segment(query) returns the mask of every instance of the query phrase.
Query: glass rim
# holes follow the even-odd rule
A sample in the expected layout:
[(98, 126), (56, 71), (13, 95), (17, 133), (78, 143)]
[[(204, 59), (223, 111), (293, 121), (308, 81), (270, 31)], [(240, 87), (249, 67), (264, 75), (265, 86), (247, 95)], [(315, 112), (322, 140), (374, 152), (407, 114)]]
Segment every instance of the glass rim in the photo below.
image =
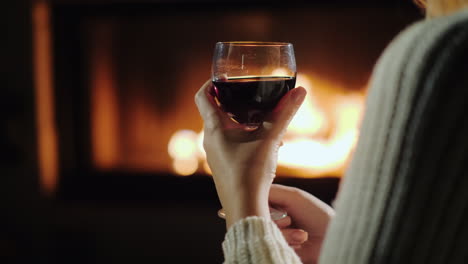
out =
[(222, 45), (241, 46), (292, 46), (292, 43), (284, 42), (272, 42), (254, 41), (220, 41), (222, 42), (217, 42), (216, 45)]

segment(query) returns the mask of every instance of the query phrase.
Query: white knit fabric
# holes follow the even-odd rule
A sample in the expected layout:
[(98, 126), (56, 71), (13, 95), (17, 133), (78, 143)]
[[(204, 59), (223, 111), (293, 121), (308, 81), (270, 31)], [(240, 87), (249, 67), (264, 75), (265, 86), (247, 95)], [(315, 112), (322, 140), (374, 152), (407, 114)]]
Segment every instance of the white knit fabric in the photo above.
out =
[(251, 216), (236, 222), (227, 232), (223, 246), (226, 264), (268, 263), (277, 264), (282, 264), (286, 263), (291, 264), (301, 263), (299, 258), (291, 247), (287, 243), (281, 232), (272, 220), (261, 217)]
[[(382, 259), (394, 258), (389, 263), (410, 263), (409, 259), (414, 258), (415, 252), (393, 253), (389, 256), (389, 247), (396, 248), (398, 243), (403, 244), (396, 239), (392, 240), (393, 245), (383, 241), (399, 228), (394, 223), (402, 222), (407, 223), (426, 220), (423, 218), (407, 218), (404, 214), (400, 217), (391, 218), (396, 211), (413, 201), (426, 198), (424, 193), (410, 189), (408, 181), (416, 176), (407, 172), (407, 167), (413, 162), (407, 156), (411, 157), (412, 152), (417, 151), (416, 147), (405, 143), (408, 133), (408, 127), (416, 126), (420, 119), (416, 118), (415, 107), (423, 102), (422, 94), (429, 92), (421, 88), (423, 81), (436, 76), (427, 76), (426, 69), (435, 64), (434, 59), (439, 54), (450, 53), (450, 44), (448, 33), (466, 23), (468, 16), (468, 8), (450, 16), (418, 22), (400, 34), (387, 49), (376, 66), (373, 75), (363, 123), (357, 148), (353, 160), (342, 185), (336, 204), (336, 216), (329, 228), (321, 253), (320, 264), (350, 263), (354, 264), (375, 263), (383, 264)], [(416, 237), (404, 240), (408, 243), (421, 244)], [(434, 191), (440, 196), (442, 191), (434, 185)], [(425, 260), (416, 259), (414, 263), (429, 263)], [(412, 194), (406, 199), (403, 195), (404, 192)], [(425, 208), (423, 200), (419, 206)], [(421, 189), (429, 190), (429, 186)], [(443, 167), (442, 163), (438, 166)]]

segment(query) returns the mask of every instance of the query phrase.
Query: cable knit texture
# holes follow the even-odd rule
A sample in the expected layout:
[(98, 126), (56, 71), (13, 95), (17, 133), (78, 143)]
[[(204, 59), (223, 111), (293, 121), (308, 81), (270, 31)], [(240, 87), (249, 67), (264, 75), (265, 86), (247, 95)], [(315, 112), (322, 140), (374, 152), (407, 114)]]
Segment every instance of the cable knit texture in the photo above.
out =
[(468, 263), (468, 251), (460, 249), (468, 243), (468, 122), (468, 43), (468, 10), (465, 9), (453, 15), (419, 22), (407, 29), (393, 41), (377, 64), (373, 74), (358, 145), (336, 201), (336, 216), (329, 227), (319, 263), (324, 264), (371, 264), (410, 263), (443, 264)]
[(302, 262), (291, 247), (288, 245), (281, 232), (273, 221), (262, 217), (251, 216), (237, 222), (231, 227), (227, 233), (223, 246), (225, 257), (225, 263), (234, 264), (263, 263), (281, 264), (288, 263), (293, 264)]
[[(401, 33), (389, 46), (379, 60), (373, 73), (359, 140), (353, 159), (342, 184), (336, 203), (336, 215), (329, 227), (319, 260), (319, 264), (403, 264), (407, 263), (444, 264), (468, 264), (468, 144), (468, 8), (450, 16), (418, 22)], [(223, 246), (227, 263), (249, 264), (254, 263), (300, 263), (293, 250), (289, 248), (277, 227), (270, 221), (253, 217), (242, 220), (230, 229)]]

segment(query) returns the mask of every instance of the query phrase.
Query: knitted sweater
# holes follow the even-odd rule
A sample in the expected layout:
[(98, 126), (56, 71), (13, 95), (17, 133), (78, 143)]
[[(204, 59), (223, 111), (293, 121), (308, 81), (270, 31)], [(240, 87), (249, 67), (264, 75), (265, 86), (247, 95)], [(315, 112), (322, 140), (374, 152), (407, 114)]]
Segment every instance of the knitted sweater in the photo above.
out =
[[(466, 9), (450, 16), (418, 22), (408, 28), (391, 43), (379, 60), (373, 74), (360, 136), (353, 160), (341, 185), (336, 204), (336, 215), (329, 226), (320, 257), (319, 264), (379, 264), (396, 263), (455, 264), (468, 262), (468, 108), (464, 102), (468, 102), (468, 10)], [(299, 259), (287, 243), (274, 223), (264, 218), (249, 217), (236, 223), (228, 230), (223, 246), (226, 263), (246, 264), (251, 263), (300, 263)]]

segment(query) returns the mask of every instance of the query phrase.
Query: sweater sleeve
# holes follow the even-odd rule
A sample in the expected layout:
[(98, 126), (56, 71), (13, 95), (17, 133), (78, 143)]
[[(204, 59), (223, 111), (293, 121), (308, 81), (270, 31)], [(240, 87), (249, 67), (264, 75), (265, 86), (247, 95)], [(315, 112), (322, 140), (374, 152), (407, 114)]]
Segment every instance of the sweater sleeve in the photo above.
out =
[(301, 263), (300, 259), (291, 247), (287, 243), (281, 232), (274, 222), (268, 219), (261, 217), (251, 216), (237, 222), (228, 230), (223, 243), (223, 248), (225, 259), (225, 264), (248, 264), (252, 263), (259, 264), (266, 263), (271, 264), (279, 263), (297, 264)]

